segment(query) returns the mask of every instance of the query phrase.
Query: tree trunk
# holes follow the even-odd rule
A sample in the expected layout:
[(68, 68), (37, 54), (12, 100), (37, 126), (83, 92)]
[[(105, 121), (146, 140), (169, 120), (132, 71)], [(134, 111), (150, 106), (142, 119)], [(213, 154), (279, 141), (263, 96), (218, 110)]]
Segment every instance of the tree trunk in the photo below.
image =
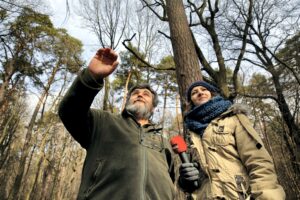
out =
[(45, 168), (44, 167), (43, 173), (42, 184), (39, 196), (41, 197), (39, 198), (45, 200), (50, 199), (49, 196), (50, 190), (50, 186), (52, 182), (52, 176), (54, 172), (55, 169), (54, 169), (52, 161), (51, 160)]
[[(36, 161), (38, 164), (38, 166), (36, 171), (34, 174), (35, 178), (34, 179), (34, 183), (26, 187), (30, 187), (29, 191), (26, 195), (26, 200), (33, 199), (33, 198), (36, 194), (33, 193), (38, 192), (37, 190), (41, 174), (41, 170), (43, 166), (44, 165), (42, 165), (45, 159), (45, 151), (47, 150), (44, 150), (46, 146), (49, 133), (49, 132), (53, 125), (52, 121), (51, 120), (47, 128), (47, 129), (43, 135), (43, 139), (42, 139), (41, 143), (38, 148), (41, 151), (36, 159)], [(25, 176), (26, 178), (26, 175)]]
[(282, 116), (289, 130), (289, 133), (291, 137), (295, 143), (294, 153), (293, 157), (293, 161), (294, 169), (299, 172), (300, 172), (300, 131), (299, 127), (295, 124), (295, 121), (293, 116), (291, 113), (287, 103), (284, 96), (282, 87), (279, 80), (279, 77), (272, 73), (272, 76), (277, 96), (277, 102)]
[(50, 199), (57, 199), (59, 198), (55, 198), (57, 194), (58, 189), (59, 191), (58, 185), (59, 187), (60, 178), (59, 180), (60, 172), (61, 168), (63, 159), (62, 159), (65, 153), (67, 146), (71, 143), (67, 140), (72, 138), (68, 137), (65, 137), (63, 143), (63, 147), (60, 154), (60, 157), (56, 158), (58, 161), (56, 169), (54, 170), (54, 174), (53, 183), (50, 195)]
[(179, 117), (179, 112), (180, 114), (179, 110), (180, 100), (180, 96), (176, 95), (176, 122), (178, 129), (177, 127), (178, 131), (178, 134), (181, 135), (183, 134), (181, 130), (182, 130), (181, 122), (182, 122)]
[(37, 189), (38, 188), (39, 180), (41, 175), (41, 171), (42, 165), (44, 161), (44, 158), (39, 158), (38, 163), (38, 165), (34, 180), (34, 182), (31, 188), (28, 193), (23, 196), (27, 195), (26, 196), (25, 199), (28, 200), (38, 199), (37, 198), (37, 196), (39, 192)]
[(106, 77), (104, 83), (104, 91), (103, 106), (103, 110), (108, 111), (110, 109), (109, 106), (109, 96), (110, 86), (109, 77)]
[(31, 141), (33, 129), (41, 106), (45, 98), (48, 94), (50, 88), (54, 80), (55, 75), (58, 71), (59, 65), (57, 64), (53, 69), (51, 75), (48, 80), (47, 84), (36, 106), (28, 126), (24, 145), (22, 149), (22, 154), (20, 160), (19, 170), (15, 179), (15, 180), (12, 193), (10, 195), (9, 199), (14, 200), (15, 200), (19, 199), (22, 192), (20, 191), (23, 178), (26, 167), (26, 163), (30, 150)]
[(123, 99), (122, 106), (120, 111), (121, 113), (124, 109), (126, 104), (126, 100), (128, 91), (128, 85), (131, 79), (132, 72), (130, 71), (127, 78), (125, 86), (124, 90), (125, 88)]
[[(181, 102), (185, 102), (185, 97), (186, 91), (191, 83), (195, 81), (202, 80), (202, 77), (198, 60), (195, 48), (185, 12), (182, 0), (166, 0), (166, 10), (168, 17), (172, 44), (174, 55), (174, 59), (176, 67), (176, 72), (177, 80), (179, 88), (179, 93), (181, 98)], [(185, 107), (182, 103), (182, 111), (184, 111)]]
[(161, 121), (162, 125), (162, 130), (164, 130), (165, 117), (166, 109), (167, 99), (168, 89), (169, 89), (167, 85), (168, 83), (167, 84), (167, 79), (166, 77), (166, 82), (163, 84), (165, 84), (164, 89), (164, 96), (163, 107), (162, 122)]
[[(14, 63), (11, 59), (7, 64), (6, 66), (5, 73), (3, 75), (2, 84), (1, 82), (0, 89), (0, 111), (5, 102), (5, 99), (7, 95), (7, 90), (9, 86), (9, 83), (13, 74), (14, 74)], [(4, 67), (5, 69), (5, 66)]]

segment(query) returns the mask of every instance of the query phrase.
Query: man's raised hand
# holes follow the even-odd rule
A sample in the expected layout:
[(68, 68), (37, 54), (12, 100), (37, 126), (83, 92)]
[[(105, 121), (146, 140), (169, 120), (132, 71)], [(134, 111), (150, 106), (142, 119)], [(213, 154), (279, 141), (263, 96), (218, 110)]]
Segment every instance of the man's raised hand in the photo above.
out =
[(94, 78), (98, 79), (102, 78), (102, 79), (110, 75), (116, 68), (118, 64), (119, 64), (117, 60), (118, 56), (116, 52), (113, 50), (109, 48), (101, 48), (103, 49), (99, 49), (96, 54), (92, 59), (89, 64), (88, 68), (91, 73), (94, 77)]

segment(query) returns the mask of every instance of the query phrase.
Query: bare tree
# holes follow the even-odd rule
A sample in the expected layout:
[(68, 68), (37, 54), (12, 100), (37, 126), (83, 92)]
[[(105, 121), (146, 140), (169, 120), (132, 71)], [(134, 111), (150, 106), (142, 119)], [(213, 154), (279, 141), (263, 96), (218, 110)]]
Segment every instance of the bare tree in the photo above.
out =
[(152, 4), (150, 1), (146, 1), (142, 0), (143, 5), (151, 10), (160, 20), (164, 21), (168, 21), (170, 29), (170, 36), (171, 42), (173, 47), (174, 59), (176, 66), (176, 75), (179, 88), (179, 92), (181, 97), (181, 102), (185, 102), (185, 92), (190, 84), (195, 81), (202, 79), (198, 60), (194, 45), (193, 38), (189, 26), (185, 13), (184, 6), (182, 0), (166, 1), (156, 1)]
[(85, 23), (84, 27), (90, 29), (97, 37), (100, 44), (99, 47), (106, 48), (104, 47), (109, 47), (113, 49), (117, 48), (121, 40), (128, 22), (128, 2), (120, 0), (106, 0), (102, 1), (96, 0), (89, 0), (87, 1), (83, 0), (79, 0), (80, 8), (76, 8), (77, 14), (83, 19)]
[[(266, 146), (273, 158), (276, 169), (278, 175), (279, 181), (283, 186), (287, 194), (287, 199), (295, 199), (299, 193), (300, 189), (299, 184), (300, 179), (299, 178), (297, 170), (296, 171), (293, 164), (294, 150), (294, 146), (291, 142), (291, 138), (289, 135), (289, 131), (286, 125), (279, 109), (278, 109), (275, 101), (265, 101), (265, 99), (257, 98), (243, 98), (246, 102), (251, 108), (250, 110), (254, 117), (254, 124), (259, 132), (262, 133), (262, 138)], [(265, 93), (268, 93), (273, 90), (270, 86), (272, 85), (272, 78), (256, 73), (251, 79), (249, 85), (245, 89), (245, 93), (251, 93), (253, 97), (254, 95), (260, 96)], [(288, 97), (290, 92), (285, 92)]]
[[(100, 44), (98, 48), (111, 47), (109, 48), (115, 49), (117, 48), (121, 40), (127, 26), (128, 22), (128, 1), (116, 0), (87, 0), (79, 0), (80, 8), (76, 9), (79, 16), (83, 19), (85, 23), (85, 27), (91, 30), (97, 37)], [(110, 82), (108, 76), (105, 80), (105, 86), (104, 84), (105, 92), (103, 102), (103, 110), (113, 110), (109, 105), (109, 100)]]
[[(277, 0), (269, 1), (264, 0), (264, 1), (255, 2), (253, 5), (253, 20), (249, 27), (249, 36), (246, 40), (249, 46), (245, 60), (255, 66), (267, 71), (271, 76), (274, 88), (270, 93), (257, 96), (255, 98), (271, 99), (275, 101), (289, 130), (290, 137), (292, 138), (295, 143), (294, 162), (295, 169), (300, 170), (299, 164), (300, 162), (300, 130), (299, 125), (296, 124), (296, 120), (292, 113), (286, 98), (285, 91), (285, 84), (281, 81), (282, 73), (282, 68), (286, 68), (298, 83), (300, 83), (298, 75), (292, 66), (283, 60), (277, 55), (280, 49), (284, 47), (284, 43), (291, 35), (295, 34), (295, 26), (299, 28), (299, 16), (295, 13), (299, 13), (300, 9), (298, 2), (296, 1)], [(238, 23), (232, 23), (234, 32), (231, 32), (233, 37), (240, 40), (243, 36), (240, 34), (241, 24), (248, 24), (245, 20)], [(242, 5), (235, 1), (234, 3), (244, 19), (246, 14)], [(257, 59), (253, 59), (254, 56)]]

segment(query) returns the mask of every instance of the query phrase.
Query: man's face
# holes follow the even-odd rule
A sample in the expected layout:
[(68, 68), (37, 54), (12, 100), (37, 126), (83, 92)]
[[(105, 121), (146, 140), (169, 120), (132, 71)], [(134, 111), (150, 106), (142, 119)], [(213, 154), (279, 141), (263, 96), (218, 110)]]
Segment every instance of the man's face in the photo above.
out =
[(131, 95), (126, 106), (126, 109), (132, 113), (138, 118), (148, 119), (151, 115), (154, 108), (153, 107), (153, 94), (147, 89), (135, 89), (131, 94)]

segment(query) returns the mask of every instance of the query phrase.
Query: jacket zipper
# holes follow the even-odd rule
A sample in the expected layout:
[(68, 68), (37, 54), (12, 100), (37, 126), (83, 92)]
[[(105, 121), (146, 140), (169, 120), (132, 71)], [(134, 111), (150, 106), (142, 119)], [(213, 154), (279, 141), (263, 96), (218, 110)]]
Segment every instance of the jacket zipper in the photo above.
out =
[(146, 198), (146, 182), (147, 164), (146, 153), (147, 153), (144, 146), (141, 143), (143, 138), (142, 137), (143, 129), (142, 131), (142, 126), (136, 121), (134, 117), (131, 118), (137, 126), (139, 130), (138, 142), (140, 146), (141, 151), (141, 162), (142, 160), (141, 167), (141, 182), (140, 186), (141, 196), (141, 200), (145, 200)]
[[(145, 194), (146, 182), (146, 176), (147, 168), (146, 170), (147, 165), (146, 152), (145, 147), (142, 145), (140, 145), (141, 149), (141, 159), (142, 161), (141, 166), (141, 170), (142, 174), (141, 175), (141, 200), (145, 200), (146, 198)], [(141, 142), (142, 136), (142, 128), (140, 125), (139, 129), (140, 140)]]

